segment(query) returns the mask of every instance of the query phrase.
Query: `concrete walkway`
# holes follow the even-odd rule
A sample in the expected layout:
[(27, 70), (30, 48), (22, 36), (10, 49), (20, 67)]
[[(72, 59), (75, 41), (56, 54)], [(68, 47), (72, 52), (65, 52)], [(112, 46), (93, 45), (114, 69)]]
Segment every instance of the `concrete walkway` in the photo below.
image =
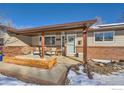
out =
[(62, 64), (67, 66), (68, 67), (72, 65), (75, 65), (81, 63), (77, 61), (69, 58), (67, 57), (62, 56), (58, 56), (57, 59), (58, 64)]
[(61, 64), (56, 64), (55, 67), (54, 66), (51, 70), (45, 69), (43, 69), (31, 67), (23, 66), (13, 64), (3, 63), (5, 62), (0, 62), (0, 72), (1, 74), (17, 78), (18, 79), (26, 82), (38, 84), (43, 85), (60, 85), (64, 84), (64, 81), (66, 77), (67, 71), (67, 67), (65, 65)]

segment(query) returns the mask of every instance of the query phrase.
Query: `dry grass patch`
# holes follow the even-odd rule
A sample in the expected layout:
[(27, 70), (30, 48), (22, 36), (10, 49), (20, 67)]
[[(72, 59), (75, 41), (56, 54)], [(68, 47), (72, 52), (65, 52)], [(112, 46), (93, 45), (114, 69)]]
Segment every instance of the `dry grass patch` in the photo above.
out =
[(101, 74), (103, 74), (108, 75), (113, 73), (114, 72), (118, 72), (119, 70), (123, 70), (124, 68), (124, 64), (121, 63), (124, 63), (124, 62), (114, 62), (116, 63), (113, 62), (105, 64), (101, 63), (96, 63), (90, 60), (89, 63), (89, 65), (88, 65), (91, 71), (94, 72)]

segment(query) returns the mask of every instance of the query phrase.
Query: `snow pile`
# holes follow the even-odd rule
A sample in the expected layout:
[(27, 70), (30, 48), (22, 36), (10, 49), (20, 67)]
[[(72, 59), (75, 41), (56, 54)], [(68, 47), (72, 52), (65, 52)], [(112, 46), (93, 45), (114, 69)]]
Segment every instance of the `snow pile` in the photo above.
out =
[(0, 85), (34, 85), (30, 83), (26, 83), (16, 79), (17, 78), (8, 77), (0, 74)]
[[(70, 82), (69, 81), (69, 85), (124, 85), (124, 71), (116, 72), (113, 73), (113, 74), (106, 76), (108, 75), (102, 75), (95, 73), (93, 73), (93, 75), (94, 79), (90, 80), (87, 76), (88, 75), (81, 70), (83, 70), (83, 66), (79, 66), (79, 70), (77, 71), (75, 72), (74, 70), (70, 69), (69, 73), (68, 74), (67, 78)], [(79, 73), (77, 74), (76, 72), (77, 72)]]

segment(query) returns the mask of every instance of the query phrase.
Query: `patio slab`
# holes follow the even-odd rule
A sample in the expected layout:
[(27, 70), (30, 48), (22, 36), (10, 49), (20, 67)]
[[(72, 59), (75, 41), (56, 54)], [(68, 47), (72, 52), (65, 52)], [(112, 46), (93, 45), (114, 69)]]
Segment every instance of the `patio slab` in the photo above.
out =
[[(45, 54), (45, 58), (48, 59), (52, 57), (55, 58), (57, 58), (57, 62), (58, 64), (62, 64), (68, 67), (72, 65), (75, 65), (81, 63), (79, 61), (72, 59), (68, 57), (62, 56), (46, 56)], [(16, 56), (16, 58), (22, 58), (25, 59), (23, 58), (27, 59), (40, 60), (41, 59), (40, 56), (36, 55), (19, 55), (21, 56)]]
[(65, 66), (69, 67), (73, 65), (79, 64), (81, 63), (77, 61), (64, 56), (58, 56), (57, 58), (57, 62), (60, 64), (67, 65)]
[(65, 79), (66, 77), (67, 71), (67, 67), (65, 65), (61, 64), (56, 64), (55, 67), (51, 68), (53, 69), (47, 70), (49, 69), (44, 69), (32, 67), (22, 66), (13, 64), (3, 63), (5, 62), (0, 62), (0, 73), (5, 74), (3, 75), (14, 77), (18, 79), (26, 82), (38, 84), (43, 85), (60, 85), (64, 84)]

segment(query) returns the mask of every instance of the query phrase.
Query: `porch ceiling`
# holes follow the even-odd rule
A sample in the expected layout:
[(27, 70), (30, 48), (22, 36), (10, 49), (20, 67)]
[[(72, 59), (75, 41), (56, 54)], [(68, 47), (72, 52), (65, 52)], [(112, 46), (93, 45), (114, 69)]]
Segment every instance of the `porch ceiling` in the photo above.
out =
[(75, 29), (84, 29), (82, 28), (86, 26), (89, 27), (94, 24), (97, 20), (95, 19), (91, 20), (85, 21), (76, 22), (72, 22), (72, 23), (61, 24), (55, 25), (45, 26), (34, 28), (22, 29), (18, 29), (8, 28), (8, 31), (14, 33), (18, 35), (32, 36), (36, 36), (40, 34), (38, 33), (45, 32), (58, 32), (67, 31), (71, 31)]

